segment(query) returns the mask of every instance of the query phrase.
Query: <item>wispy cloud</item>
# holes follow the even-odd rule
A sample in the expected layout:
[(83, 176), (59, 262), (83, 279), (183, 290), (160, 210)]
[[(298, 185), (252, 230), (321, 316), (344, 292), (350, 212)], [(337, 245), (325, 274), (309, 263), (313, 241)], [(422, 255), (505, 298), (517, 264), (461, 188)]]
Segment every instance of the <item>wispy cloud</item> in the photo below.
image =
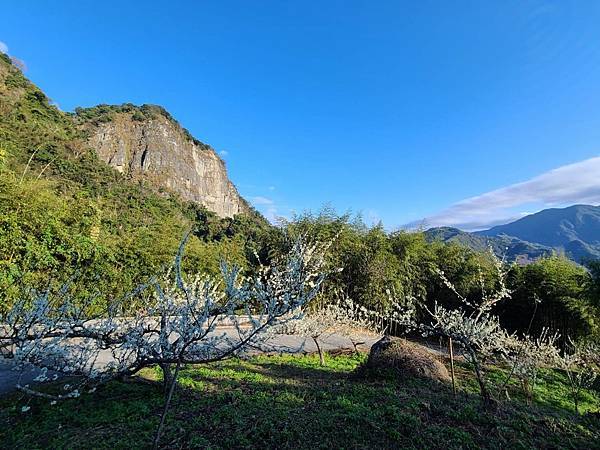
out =
[(4, 42), (0, 41), (0, 52), (6, 54), (8, 54), (8, 47)]
[(224, 150), (221, 150), (219, 153), (220, 156), (224, 157), (228, 156), (229, 152), (228, 154), (228, 151)]
[(274, 204), (274, 200), (265, 197), (259, 196), (254, 196), (256, 197), (252, 197), (252, 203), (258, 206), (272, 205)]
[(261, 196), (256, 196), (251, 198), (250, 199), (251, 203), (255, 206), (257, 210), (261, 212), (265, 217), (268, 220), (273, 223), (277, 222), (279, 217), (278, 210), (275, 201), (269, 198)]
[(552, 207), (557, 207), (575, 204), (600, 204), (600, 157), (595, 157), (580, 162), (563, 166), (544, 173), (529, 180), (511, 185), (473, 197), (465, 199), (434, 215), (406, 226), (414, 228), (421, 226), (425, 227), (450, 226), (468, 230), (484, 229), (501, 223), (505, 223), (528, 214), (524, 210), (536, 210)]

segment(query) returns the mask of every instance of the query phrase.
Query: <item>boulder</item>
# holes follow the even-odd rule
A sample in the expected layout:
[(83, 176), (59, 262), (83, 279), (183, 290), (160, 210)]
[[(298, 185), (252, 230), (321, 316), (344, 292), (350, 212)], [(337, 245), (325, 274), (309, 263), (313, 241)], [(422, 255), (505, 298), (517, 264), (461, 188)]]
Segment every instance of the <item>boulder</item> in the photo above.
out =
[(386, 336), (372, 346), (366, 366), (369, 373), (394, 373), (402, 377), (416, 377), (425, 378), (442, 382), (450, 382), (450, 377), (446, 368), (431, 352), (421, 345), (403, 339)]

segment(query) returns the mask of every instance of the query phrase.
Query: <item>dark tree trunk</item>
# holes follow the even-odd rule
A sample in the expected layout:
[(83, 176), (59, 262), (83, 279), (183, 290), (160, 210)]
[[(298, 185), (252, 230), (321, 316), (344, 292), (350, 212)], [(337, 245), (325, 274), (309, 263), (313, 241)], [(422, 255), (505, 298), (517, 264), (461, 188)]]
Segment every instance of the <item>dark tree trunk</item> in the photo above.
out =
[(173, 372), (171, 368), (171, 364), (166, 363), (164, 364), (160, 364), (159, 366), (161, 369), (163, 373), (163, 392), (166, 398), (172, 385), (174, 380)]
[(354, 339), (350, 338), (350, 340), (352, 344), (354, 349), (354, 353), (356, 354), (360, 353), (359, 350), (359, 345), (364, 345), (365, 343), (366, 342), (362, 342), (354, 341)]
[(325, 364), (323, 352), (317, 338), (313, 337), (313, 341), (314, 341), (319, 355), (320, 363), (321, 366), (324, 366)]
[(174, 374), (171, 372), (171, 368), (169, 364), (161, 365), (164, 374), (164, 378), (166, 381), (168, 376), (169, 384), (167, 385), (165, 384), (166, 389), (164, 393), (165, 395), (165, 399), (163, 411), (161, 417), (160, 423), (155, 436), (153, 444), (153, 449), (155, 450), (159, 448), (160, 440), (163, 430), (166, 418), (177, 382), (177, 378), (179, 371), (180, 367), (180, 363), (177, 363)]
[(480, 392), (481, 398), (483, 403), (486, 408), (491, 408), (494, 404), (494, 403), (485, 383), (484, 375), (483, 375), (479, 360), (476, 355), (471, 352), (471, 357), (475, 372), (478, 383), (480, 388)]

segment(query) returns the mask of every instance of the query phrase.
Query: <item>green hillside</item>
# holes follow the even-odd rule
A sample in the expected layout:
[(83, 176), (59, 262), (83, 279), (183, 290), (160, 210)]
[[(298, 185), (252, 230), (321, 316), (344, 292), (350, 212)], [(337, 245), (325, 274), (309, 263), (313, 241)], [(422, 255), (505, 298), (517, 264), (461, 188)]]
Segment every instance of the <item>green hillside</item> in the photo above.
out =
[[(253, 250), (271, 226), (257, 213), (226, 219), (220, 219), (200, 206), (182, 202), (171, 194), (158, 195), (142, 183), (129, 181), (99, 160), (88, 146), (73, 117), (60, 111), (41, 90), (28, 81), (7, 56), (0, 53), (0, 291), (10, 299), (24, 282), (66, 279), (78, 267), (78, 277), (93, 277), (92, 285), (109, 296), (122, 294), (147, 275), (159, 272), (171, 261), (183, 233), (193, 228), (198, 230), (188, 244), (186, 268), (217, 272), (220, 254), (246, 266)], [(156, 113), (146, 107), (138, 108), (140, 114)], [(86, 118), (78, 115), (78, 123)]]
[(564, 255), (576, 262), (583, 263), (600, 258), (600, 207), (589, 205), (576, 205), (566, 208), (555, 208), (543, 210), (507, 224), (494, 227), (490, 229), (476, 232), (466, 232), (455, 228), (447, 227), (432, 228), (425, 232), (427, 239), (431, 241), (452, 242), (466, 246), (476, 251), (481, 251), (491, 247), (497, 255), (502, 255), (513, 261), (528, 262), (555, 253)]

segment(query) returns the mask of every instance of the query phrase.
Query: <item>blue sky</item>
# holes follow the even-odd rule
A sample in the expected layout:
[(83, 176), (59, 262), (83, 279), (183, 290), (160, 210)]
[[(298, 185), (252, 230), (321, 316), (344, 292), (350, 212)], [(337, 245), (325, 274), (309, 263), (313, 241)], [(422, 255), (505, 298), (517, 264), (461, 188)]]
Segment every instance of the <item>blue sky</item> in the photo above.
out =
[(266, 214), (288, 216), (294, 211), (315, 210), (327, 203), (342, 211), (362, 212), (368, 221), (381, 219), (389, 229), (408, 223), (479, 228), (546, 207), (600, 202), (600, 126), (600, 2), (580, 0), (451, 1), (169, 1), (7, 1), (1, 6), (0, 49), (26, 62), (26, 74), (65, 110), (102, 103), (151, 103), (163, 105), (193, 134), (224, 154), (231, 177), (243, 195)]

